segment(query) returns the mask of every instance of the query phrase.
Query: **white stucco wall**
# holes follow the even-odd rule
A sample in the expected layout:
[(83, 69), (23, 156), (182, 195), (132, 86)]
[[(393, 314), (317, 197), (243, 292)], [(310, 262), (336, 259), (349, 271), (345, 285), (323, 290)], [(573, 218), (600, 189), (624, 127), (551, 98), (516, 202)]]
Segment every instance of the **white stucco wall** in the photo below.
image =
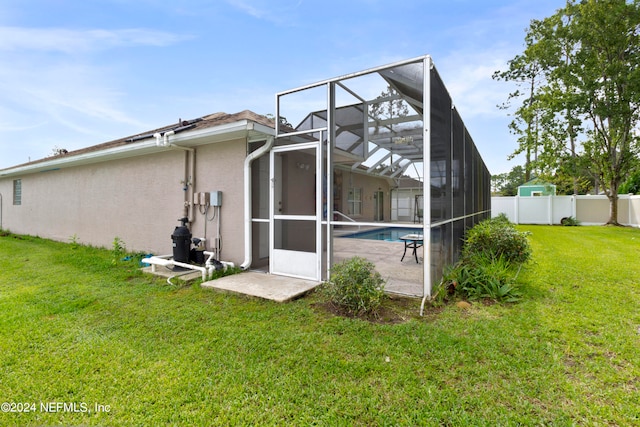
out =
[[(68, 242), (74, 234), (80, 243), (110, 248), (116, 236), (123, 240), (128, 250), (167, 254), (172, 253), (171, 234), (183, 212), (184, 197), (185, 151), (168, 148), (166, 152), (24, 175), (0, 179), (0, 193), (3, 199), (2, 214), (2, 227), (15, 233), (33, 235)], [(243, 162), (247, 151), (244, 138), (197, 147), (196, 152), (196, 168), (195, 191), (223, 191), (223, 205), (221, 211), (222, 258), (238, 263), (243, 261)], [(14, 206), (12, 202), (13, 179), (22, 179), (22, 205)], [(192, 231), (194, 235), (202, 236), (204, 231), (204, 216), (196, 211)], [(216, 229), (216, 220), (207, 224), (207, 237), (212, 237)]]

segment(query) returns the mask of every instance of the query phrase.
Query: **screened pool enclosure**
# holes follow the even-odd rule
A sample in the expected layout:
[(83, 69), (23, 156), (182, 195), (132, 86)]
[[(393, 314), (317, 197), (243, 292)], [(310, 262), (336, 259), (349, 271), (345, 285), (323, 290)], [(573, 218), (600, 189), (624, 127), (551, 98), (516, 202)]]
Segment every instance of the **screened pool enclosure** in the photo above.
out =
[(357, 255), (368, 259), (387, 280), (387, 291), (416, 296), (430, 296), (432, 285), (440, 280), (444, 267), (457, 261), (465, 229), (490, 216), (490, 175), (429, 56), (424, 56), (351, 74), (276, 94), (276, 137), (268, 155), (261, 157), (252, 170), (252, 210), (254, 266), (262, 265), (272, 273), (316, 280), (326, 280), (333, 264)]

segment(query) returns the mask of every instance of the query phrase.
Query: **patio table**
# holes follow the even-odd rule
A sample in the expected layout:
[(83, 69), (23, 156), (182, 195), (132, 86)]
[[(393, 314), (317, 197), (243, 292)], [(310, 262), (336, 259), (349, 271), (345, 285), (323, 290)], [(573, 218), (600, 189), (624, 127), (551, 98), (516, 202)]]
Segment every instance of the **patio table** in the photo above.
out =
[(406, 254), (407, 249), (409, 248), (411, 249), (417, 263), (419, 263), (417, 255), (417, 249), (423, 246), (423, 234), (408, 234), (400, 237), (400, 238), (404, 243), (404, 252), (400, 262), (402, 262)]

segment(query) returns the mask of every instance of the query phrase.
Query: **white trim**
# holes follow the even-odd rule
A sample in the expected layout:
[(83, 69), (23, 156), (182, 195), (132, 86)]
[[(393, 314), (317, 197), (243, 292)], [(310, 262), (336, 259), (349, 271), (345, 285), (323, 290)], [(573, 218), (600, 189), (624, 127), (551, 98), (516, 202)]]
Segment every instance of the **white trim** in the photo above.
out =
[[(150, 136), (148, 140), (130, 143), (110, 148), (88, 152), (83, 154), (58, 156), (50, 160), (46, 160), (0, 170), (0, 177), (7, 177), (30, 173), (35, 173), (69, 167), (96, 163), (162, 152), (167, 150), (167, 147), (158, 147), (154, 138)], [(180, 143), (191, 147), (230, 139), (234, 133), (239, 137), (246, 137), (248, 132), (263, 133), (267, 136), (272, 136), (275, 131), (268, 127), (244, 119), (237, 122), (198, 130), (181, 132), (172, 136), (172, 143)], [(212, 142), (211, 137), (222, 137)]]
[(288, 215), (278, 214), (273, 216), (274, 221), (275, 220), (290, 220), (309, 221), (314, 220), (316, 219), (316, 215)]
[(417, 63), (421, 61), (431, 62), (431, 57), (428, 55), (413, 58), (372, 68), (358, 72), (343, 75), (307, 85), (281, 92), (276, 94), (277, 97), (302, 91), (323, 85), (357, 77), (377, 72), (383, 70), (413, 63)]
[[(270, 180), (269, 203), (269, 271), (273, 274), (300, 278), (317, 281), (321, 281), (322, 243), (322, 182), (321, 165), (322, 159), (320, 147), (320, 141), (287, 145), (283, 146), (274, 146), (270, 152)], [(316, 163), (315, 185), (316, 189), (316, 204), (315, 215), (287, 215), (275, 213), (275, 196), (276, 178), (275, 153), (315, 149)], [(276, 249), (275, 220), (311, 221), (315, 221), (316, 243), (315, 252), (306, 252), (281, 249)], [(309, 269), (310, 263), (314, 268)]]
[(423, 243), (424, 252), (423, 259), (423, 298), (421, 306), (420, 315), (423, 315), (424, 305), (427, 299), (431, 299), (431, 290), (432, 290), (431, 277), (431, 186), (426, 184), (430, 183), (431, 141), (431, 77), (432, 61), (430, 55), (423, 58), (423, 122), (424, 130), (423, 153), (423, 178), (424, 182), (423, 189), (423, 234), (424, 238)]

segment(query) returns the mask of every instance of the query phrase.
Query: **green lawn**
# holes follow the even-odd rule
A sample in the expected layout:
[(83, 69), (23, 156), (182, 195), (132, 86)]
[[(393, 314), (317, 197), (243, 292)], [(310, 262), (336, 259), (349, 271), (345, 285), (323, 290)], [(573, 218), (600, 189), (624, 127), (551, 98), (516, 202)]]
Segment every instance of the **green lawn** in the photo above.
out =
[(360, 320), (336, 317), (319, 309), (317, 294), (285, 305), (193, 287), (174, 287), (138, 273), (135, 262), (111, 263), (112, 252), (27, 237), (0, 236), (0, 402), (10, 402), (9, 408), (24, 412), (0, 412), (0, 425), (325, 425), (639, 425), (640, 417), (640, 230), (625, 228), (520, 226), (531, 233), (534, 259), (520, 275), (526, 298), (516, 305), (473, 305), (469, 311), (450, 306), (397, 324), (375, 324)]

